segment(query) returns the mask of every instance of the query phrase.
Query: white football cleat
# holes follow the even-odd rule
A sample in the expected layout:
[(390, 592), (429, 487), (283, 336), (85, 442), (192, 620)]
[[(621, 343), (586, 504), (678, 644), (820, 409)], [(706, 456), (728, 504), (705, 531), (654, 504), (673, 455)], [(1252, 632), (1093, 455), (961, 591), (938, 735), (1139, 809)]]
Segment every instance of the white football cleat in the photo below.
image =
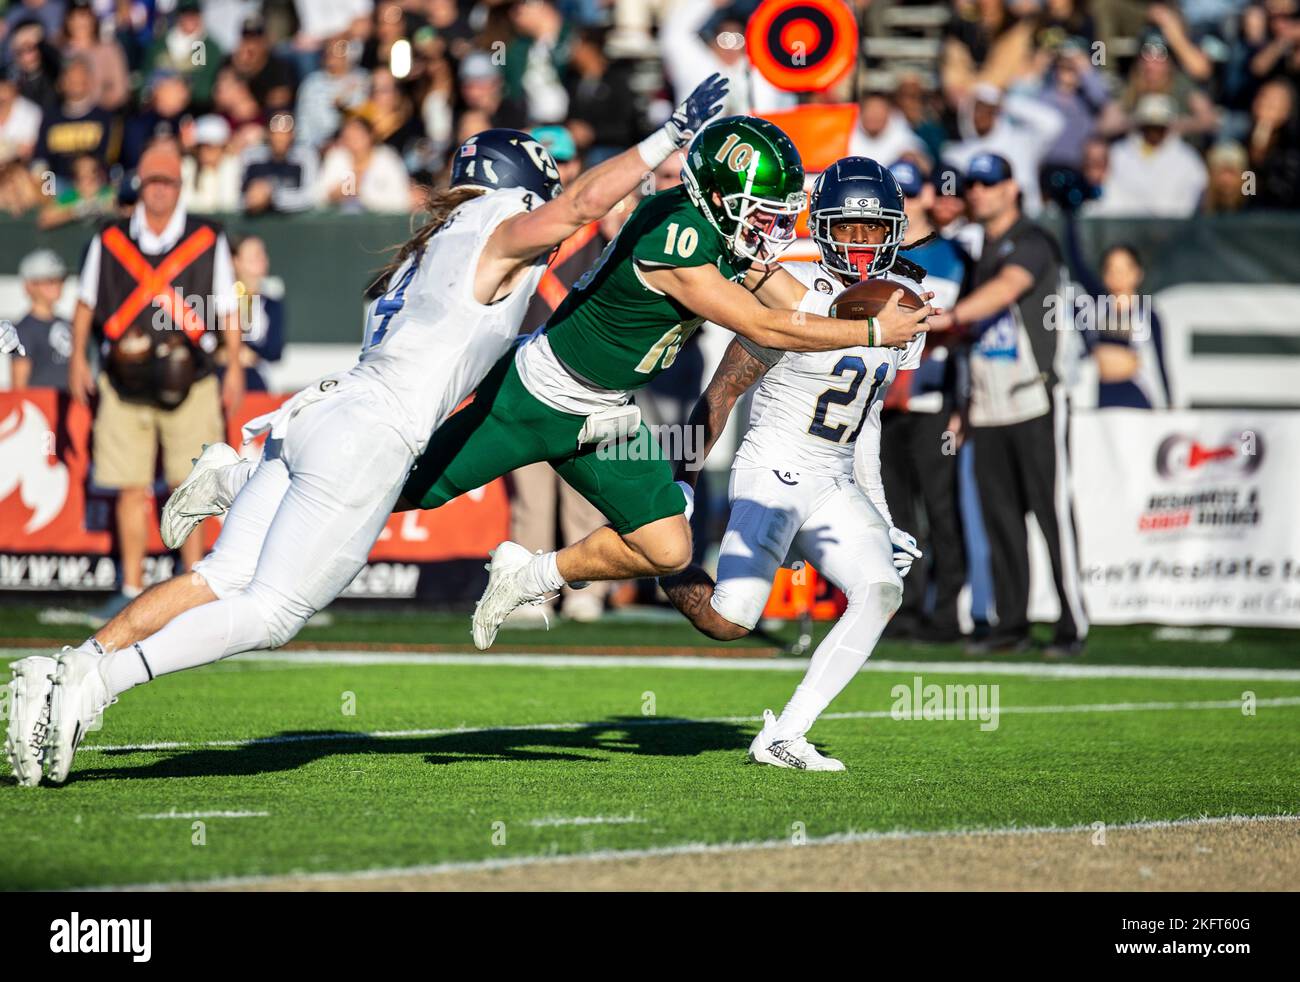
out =
[(235, 449), (224, 443), (206, 444), (187, 478), (172, 492), (163, 508), (160, 524), (161, 537), (169, 549), (178, 549), (201, 521), (209, 517), (225, 514), (231, 503), (225, 500), (225, 493), (217, 472), (243, 459)]
[(775, 731), (777, 719), (769, 709), (763, 713), (764, 725), (751, 744), (748, 757), (752, 762), (780, 767), (813, 771), (845, 771), (845, 766), (841, 761), (821, 754), (801, 735), (788, 739), (778, 737)]
[(8, 684), (9, 696), (5, 746), (6, 756), (19, 786), (35, 787), (39, 784), (42, 774), (45, 744), (50, 716), (52, 680), (57, 664), (56, 658), (45, 656), (30, 656), (11, 664), (12, 678)]
[(59, 657), (54, 676), (50, 707), (50, 723), (45, 747), (46, 775), (50, 783), (59, 784), (66, 780), (75, 752), (86, 733), (101, 728), (104, 709), (117, 701), (111, 694), (101, 672), (102, 657), (75, 650), (67, 650)]
[(472, 632), (475, 645), (479, 650), (486, 650), (493, 644), (498, 630), (506, 618), (516, 609), (527, 604), (541, 604), (545, 597), (524, 592), (519, 583), (519, 573), (534, 555), (518, 543), (506, 540), (490, 553), (491, 561), (485, 568), (489, 570), (489, 581), (482, 596), (476, 605), (472, 620)]

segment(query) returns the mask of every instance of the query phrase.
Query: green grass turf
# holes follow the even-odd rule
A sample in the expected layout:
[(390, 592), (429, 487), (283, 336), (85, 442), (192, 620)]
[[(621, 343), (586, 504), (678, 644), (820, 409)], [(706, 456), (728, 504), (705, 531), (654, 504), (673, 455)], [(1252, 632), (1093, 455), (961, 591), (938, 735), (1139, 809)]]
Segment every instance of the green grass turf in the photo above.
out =
[[(430, 665), (309, 666), (237, 659), (164, 679), (126, 694), (89, 738), (66, 787), (27, 789), (0, 782), (0, 888), (31, 888), (206, 879), (224, 876), (397, 867), (438, 862), (789, 837), (798, 826), (811, 837), (851, 831), (1118, 822), (1238, 813), (1269, 814), (1300, 811), (1300, 706), (1261, 707), (1253, 717), (1234, 709), (1002, 715), (998, 729), (982, 732), (977, 721), (822, 720), (811, 737), (850, 767), (844, 774), (809, 774), (744, 765), (744, 752), (758, 724), (702, 721), (711, 717), (756, 716), (765, 706), (779, 709), (800, 677), (797, 671)], [(1238, 699), (1248, 689), (1261, 699), (1300, 696), (1300, 682), (933, 676), (926, 682), (998, 683), (1001, 707)], [(911, 684), (911, 674), (864, 673), (833, 703), (832, 712), (889, 710), (895, 683)], [(197, 742), (340, 732), (358, 733), (342, 739), (147, 751), (88, 752), (90, 747), (172, 741)], [(139, 815), (215, 811), (268, 811), (268, 818), (206, 818), (206, 845), (194, 845), (191, 819), (147, 820)], [(375, 738), (365, 732), (462, 727), (524, 727), (509, 731)], [(534, 827), (530, 822), (577, 816), (634, 817), (633, 823)], [(646, 694), (653, 693), (656, 715), (702, 722), (645, 725)], [(527, 729), (532, 724), (583, 722), (576, 730)], [(342, 712), (351, 692), (356, 715)]]
[[(1235, 628), (1230, 641), (1209, 643), (1157, 641), (1152, 626), (1094, 627), (1083, 663), (1200, 666), (1237, 664), (1265, 668), (1300, 668), (1300, 632), (1260, 628)], [(298, 642), (365, 645), (433, 644), (456, 645), (472, 651), (468, 613), (429, 613), (416, 611), (366, 610), (336, 606), (329, 609), (329, 626), (307, 626), (297, 638)], [(558, 649), (655, 645), (685, 649), (720, 645), (698, 633), (683, 619), (670, 615), (649, 622), (611, 618), (592, 625), (559, 620), (548, 630), (501, 630), (497, 648), (548, 646)], [(42, 606), (27, 604), (0, 604), (0, 639), (48, 639), (52, 644), (79, 643), (90, 633), (85, 625), (41, 623)], [(872, 657), (913, 660), (960, 660), (964, 655), (962, 645), (923, 645), (884, 640)], [(752, 635), (725, 647), (776, 650), (771, 641)], [(782, 646), (796, 638), (796, 625), (788, 624), (772, 632)], [(1041, 661), (1037, 651), (1020, 655), (996, 657), (1020, 661)], [(819, 641), (831, 627), (831, 623), (817, 623), (813, 637)], [(1039, 640), (1048, 641), (1051, 633), (1039, 626)]]

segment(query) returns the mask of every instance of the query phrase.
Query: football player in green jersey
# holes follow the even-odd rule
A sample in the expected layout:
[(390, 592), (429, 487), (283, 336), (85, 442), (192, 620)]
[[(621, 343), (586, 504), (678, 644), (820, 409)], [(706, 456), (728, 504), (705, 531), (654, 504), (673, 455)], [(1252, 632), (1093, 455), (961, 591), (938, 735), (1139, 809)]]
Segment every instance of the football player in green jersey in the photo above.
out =
[(805, 202), (803, 165), (793, 144), (775, 124), (751, 117), (733, 115), (701, 129), (687, 150), (682, 186), (647, 197), (545, 325), (494, 366), (471, 404), (436, 430), (402, 494), (410, 506), (434, 508), (524, 464), (545, 460), (612, 523), (562, 551), (533, 556), (516, 543), (505, 541), (493, 553), (488, 586), (474, 613), (473, 634), (477, 647), (487, 649), (505, 617), (520, 605), (539, 603), (566, 583), (663, 575), (683, 569), (691, 557), (688, 489), (672, 480), (672, 468), (641, 421), (630, 395), (672, 364), (681, 345), (704, 319), (713, 321), (767, 347), (798, 351), (832, 350), (864, 342), (871, 330), (879, 344), (902, 346), (924, 330), (931, 307), (901, 312), (896, 295), (873, 323), (829, 319), (830, 297), (808, 289), (776, 263), (795, 236), (795, 224)]

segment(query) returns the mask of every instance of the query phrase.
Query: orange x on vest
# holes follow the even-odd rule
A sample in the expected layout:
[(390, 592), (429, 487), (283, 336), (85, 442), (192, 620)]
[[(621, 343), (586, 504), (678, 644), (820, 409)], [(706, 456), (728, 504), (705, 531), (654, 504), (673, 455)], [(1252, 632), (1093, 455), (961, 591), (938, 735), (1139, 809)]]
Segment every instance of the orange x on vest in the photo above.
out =
[(555, 257), (539, 283), (538, 292), (554, 312), (566, 297), (569, 290), (556, 275), (554, 271), (575, 254), (587, 245), (598, 233), (599, 223), (592, 222), (578, 230), (562, 243)]
[(112, 226), (103, 233), (102, 244), (122, 265), (137, 282), (137, 286), (116, 311), (104, 323), (104, 333), (111, 340), (117, 340), (145, 307), (153, 303), (169, 314), (173, 324), (179, 324), (189, 339), (196, 344), (206, 328), (204, 322), (179, 296), (172, 285), (175, 278), (216, 243), (216, 234), (210, 226), (200, 227), (168, 254), (157, 267), (152, 266), (135, 245), (118, 227)]

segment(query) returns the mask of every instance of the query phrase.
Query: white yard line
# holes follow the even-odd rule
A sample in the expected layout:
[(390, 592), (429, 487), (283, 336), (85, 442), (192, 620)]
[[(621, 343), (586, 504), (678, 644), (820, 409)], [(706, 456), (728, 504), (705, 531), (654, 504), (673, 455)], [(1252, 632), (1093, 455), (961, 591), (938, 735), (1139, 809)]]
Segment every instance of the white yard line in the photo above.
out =
[[(499, 870), (531, 866), (626, 860), (682, 855), (720, 854), (794, 847), (790, 839), (779, 839), (724, 843), (690, 843), (650, 848), (622, 850), (603, 850), (560, 855), (523, 856), (355, 871), (325, 872), (293, 872), (191, 881), (177, 881), (89, 888), (98, 891), (167, 891), (182, 887), (218, 888), (274, 884), (289, 880), (305, 882), (338, 880), (355, 882), (392, 877), (417, 877), (453, 873)], [(1020, 826), (939, 830), (906, 830), (843, 833), (805, 839), (797, 848), (838, 844), (888, 840), (939, 839), (970, 835), (1008, 837), (1041, 834), (1094, 834), (1096, 829), (1093, 823), (1069, 826)], [(1244, 816), (1236, 815), (1141, 821), (1106, 825), (1106, 831), (1163, 829), (1210, 825), (1300, 821), (1300, 814)]]
[(162, 813), (137, 815), (138, 820), (192, 819), (229, 818), (252, 818), (269, 817), (271, 813), (263, 811), (229, 811), (225, 810), (209, 811), (179, 812), (174, 810)]
[[(805, 672), (810, 660), (806, 658), (671, 656), (598, 655), (512, 653), (488, 654), (345, 650), (252, 651), (235, 657), (223, 665), (236, 665), (240, 662), (306, 666), (370, 666), (439, 665), (489, 667), (528, 667), (553, 669), (592, 668), (661, 668), (691, 670)], [(1300, 681), (1300, 669), (1274, 669), (1251, 667), (1198, 667), (1107, 665), (996, 661), (912, 661), (882, 659), (867, 661), (862, 672), (962, 675), (996, 675), (1059, 679), (1139, 679)], [(15, 659), (32, 654), (50, 654), (52, 649), (0, 648), (0, 659)]]
[[(538, 667), (555, 669), (582, 668), (664, 668), (693, 670), (806, 672), (809, 658), (725, 658), (694, 656), (620, 656), (551, 654), (474, 654), (303, 650), (248, 653), (237, 657), (242, 660), (282, 664), (339, 665), (453, 665)], [(1132, 678), (1147, 679), (1300, 681), (1300, 669), (1271, 669), (1244, 667), (1113, 666), (994, 661), (958, 661), (954, 662), (869, 660), (861, 670), (865, 672), (977, 675), (1006, 675), (1066, 679), (1101, 679)]]
[[(79, 752), (131, 752), (212, 748), (233, 748), (311, 742), (335, 742), (432, 737), (452, 735), (544, 731), (614, 731), (642, 727), (760, 722), (763, 717), (756, 715), (694, 718), (668, 717), (650, 717), (613, 721), (555, 722), (482, 727), (460, 727), (375, 731), (338, 731), (240, 739), (161, 742), (119, 745), (82, 745)], [(1238, 699), (1203, 701), (1005, 706), (997, 708), (998, 714), (1050, 714), (1187, 710), (1241, 710), (1242, 702)], [(894, 715), (892, 710), (823, 713), (821, 720), (888, 719)], [(1300, 706), (1300, 696), (1256, 699), (1255, 708), (1276, 708)], [(973, 710), (968, 705), (966, 715), (973, 716)]]
[(549, 817), (530, 820), (526, 824), (534, 828), (575, 826), (583, 826), (613, 824), (644, 824), (645, 820), (632, 815), (625, 816), (593, 816)]

